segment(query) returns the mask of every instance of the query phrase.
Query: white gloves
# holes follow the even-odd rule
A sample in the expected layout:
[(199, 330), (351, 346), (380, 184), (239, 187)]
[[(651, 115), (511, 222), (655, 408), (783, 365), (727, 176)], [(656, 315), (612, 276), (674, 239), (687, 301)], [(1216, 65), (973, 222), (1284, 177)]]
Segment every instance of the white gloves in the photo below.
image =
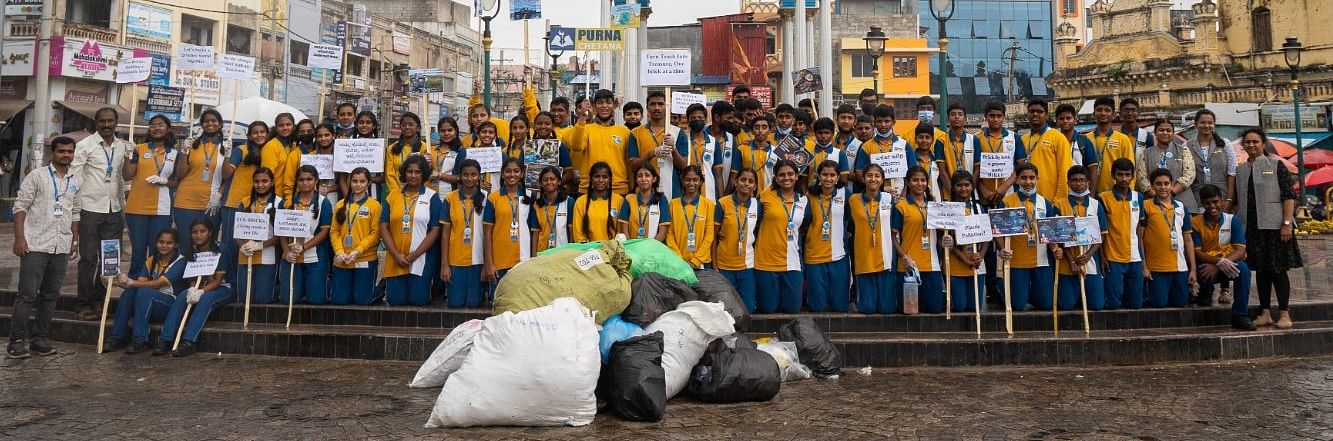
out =
[(187, 292), (187, 303), (192, 305), (197, 304), (201, 297), (204, 292), (201, 288), (189, 288)]
[(221, 205), (221, 193), (218, 191), (211, 191), (209, 199), (205, 213), (210, 216), (211, 216), (217, 213)]
[(152, 175), (145, 178), (145, 181), (151, 184), (156, 185), (166, 185), (168, 181), (166, 178), (161, 177), (157, 175)]
[(252, 240), (252, 241), (247, 242), (240, 247), (240, 251), (247, 257), (252, 255), (256, 252), (262, 251), (263, 247), (263, 243), (260, 241), (256, 241)]
[(945, 248), (952, 248), (954, 245), (954, 240), (950, 234), (944, 234), (941, 240), (941, 246)]
[(1239, 274), (1239, 268), (1235, 263), (1226, 258), (1222, 258), (1217, 262), (1217, 267), (1229, 278), (1236, 279)]

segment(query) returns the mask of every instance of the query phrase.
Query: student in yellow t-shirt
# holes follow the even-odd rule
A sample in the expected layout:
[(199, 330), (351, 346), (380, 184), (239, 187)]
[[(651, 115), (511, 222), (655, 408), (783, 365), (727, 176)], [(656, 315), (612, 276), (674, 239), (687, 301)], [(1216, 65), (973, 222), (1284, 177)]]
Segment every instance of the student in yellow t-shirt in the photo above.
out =
[(275, 186), (274, 192), (277, 196), (285, 199), (290, 196), (295, 179), (295, 174), (300, 165), (301, 151), (296, 142), (294, 117), (289, 113), (280, 113), (275, 118), (273, 137), (265, 144), (261, 156), (261, 166), (268, 168), (274, 172)]
[(378, 264), (376, 250), (380, 240), (379, 231), (382, 205), (369, 194), (371, 174), (365, 167), (358, 167), (349, 174), (350, 195), (336, 205), (331, 230), (334, 256), (331, 277), (330, 303), (337, 305), (357, 304), (368, 305), (376, 301), (375, 287)]
[[(475, 128), (476, 136), (472, 138), (471, 143), (466, 143), (464, 148), (460, 153), (456, 161), (454, 171), (454, 175), (461, 175), (462, 162), (468, 159), (469, 153), (472, 149), (487, 148), (494, 148), (502, 150), (502, 146), (497, 137), (496, 125), (489, 121), (481, 122), (479, 127)], [(479, 188), (483, 191), (488, 192), (500, 186), (500, 173), (496, 172), (488, 172), (482, 174)]]
[(807, 199), (796, 185), (798, 173), (796, 165), (789, 160), (778, 160), (773, 167), (773, 185), (761, 194), (760, 199), (762, 213), (755, 248), (756, 286), (757, 311), (763, 313), (783, 312), (796, 313), (801, 310), (803, 280), (801, 256), (801, 228), (807, 208)]
[(631, 239), (651, 238), (668, 244), (667, 237), (671, 228), (673, 214), (670, 208), (670, 198), (659, 191), (660, 182), (657, 170), (651, 167), (641, 167), (635, 173), (636, 191), (626, 196), (626, 201), (623, 210), (627, 224), (627, 237)]
[(914, 271), (920, 275), (919, 297), (920, 311), (928, 313), (942, 313), (945, 307), (944, 286), (936, 231), (926, 227), (928, 215), (927, 202), (931, 200), (928, 188), (928, 172), (918, 165), (909, 169), (905, 177), (906, 189), (905, 196), (897, 201), (893, 218), (894, 248), (900, 257), (897, 267), (899, 284)]
[(560, 171), (555, 166), (548, 166), (540, 171), (539, 180), (541, 192), (534, 202), (526, 222), (531, 232), (532, 253), (527, 257), (534, 257), (541, 251), (569, 243), (570, 239), (570, 214), (572, 210), (573, 199), (564, 193)]
[(283, 199), (275, 195), (274, 173), (265, 167), (261, 167), (252, 174), (252, 190), (250, 196), (243, 199), (235, 208), (237, 212), (268, 215), (270, 225), (268, 237), (264, 240), (250, 240), (232, 239), (239, 249), (240, 254), (238, 265), (243, 268), (243, 275), (237, 275), (237, 299), (245, 299), (249, 294), (252, 303), (265, 304), (273, 302), (275, 298), (276, 269), (277, 259), (277, 238), (272, 233), (273, 212), (283, 203)]
[(442, 228), (440, 237), (442, 261), (440, 265), (440, 279), (447, 284), (447, 305), (452, 308), (468, 307), (473, 308), (481, 307), (485, 301), (485, 291), (482, 279), (482, 271), (484, 266), (483, 245), (486, 239), (481, 228), (485, 209), (485, 194), (480, 187), (481, 180), (480, 165), (475, 159), (463, 159), (459, 165), (460, 187), (446, 197), (440, 209), (442, 213), (439, 218)]
[(1105, 307), (1112, 310), (1122, 308), (1137, 309), (1142, 307), (1144, 291), (1142, 249), (1137, 232), (1142, 220), (1143, 195), (1133, 190), (1134, 164), (1129, 158), (1119, 158), (1114, 160), (1107, 171), (1114, 180), (1112, 189), (1100, 193), (1100, 200), (1106, 213), (1107, 223), (1104, 243), (1100, 251), (1106, 261), (1105, 290)]
[(221, 130), (222, 120), (219, 111), (210, 109), (203, 111), (198, 119), (203, 133), (179, 153), (180, 156), (176, 162), (176, 175), (178, 183), (172, 209), (173, 222), (179, 226), (190, 226), (196, 218), (207, 216), (217, 225), (217, 213), (222, 204), (222, 178), (224, 165), (227, 161), (226, 153), (230, 144)]
[(716, 234), (714, 222), (715, 203), (703, 195), (704, 178), (702, 170), (698, 164), (691, 164), (683, 169), (680, 174), (681, 179), (682, 195), (670, 201), (670, 211), (673, 221), (669, 228), (666, 244), (694, 269), (713, 269), (713, 244)]
[[(1004, 102), (992, 101), (985, 105), (984, 118), (987, 126), (978, 132), (983, 160), (986, 153), (995, 154), (1003, 153), (1012, 155), (1014, 166), (1027, 161), (1027, 151), (1022, 140), (1013, 132), (1004, 127), (1006, 117)], [(998, 207), (1006, 195), (1013, 193), (1013, 187), (1016, 177), (1012, 174), (1006, 178), (982, 178), (982, 163), (978, 162), (972, 174), (978, 178), (976, 187), (983, 203), (989, 207)]]
[(1135, 148), (1135, 140), (1116, 128), (1112, 124), (1115, 114), (1115, 99), (1110, 97), (1099, 97), (1094, 102), (1094, 108), (1093, 117), (1097, 125), (1088, 135), (1091, 140), (1097, 155), (1103, 165), (1095, 173), (1094, 181), (1097, 194), (1110, 191), (1115, 184), (1110, 167), (1119, 159), (1125, 159), (1131, 162), (1131, 169), (1138, 153)]
[(612, 172), (611, 166), (603, 162), (593, 163), (590, 172), (590, 185), (587, 193), (578, 198), (573, 206), (572, 233), (574, 242), (606, 241), (615, 238), (617, 234), (623, 233), (626, 227), (625, 198), (611, 190)]
[(735, 192), (721, 198), (718, 203), (715, 218), (717, 232), (713, 254), (715, 259), (715, 266), (721, 275), (736, 288), (748, 310), (753, 313), (756, 307), (755, 264), (755, 248), (758, 222), (761, 215), (760, 204), (755, 196), (757, 176), (754, 170), (747, 168), (738, 170), (732, 183)]
[(298, 170), (295, 190), (291, 199), (286, 200), (282, 208), (309, 212), (311, 225), (308, 236), (304, 238), (283, 238), (280, 242), (283, 253), (278, 269), (279, 302), (288, 303), (288, 296), (294, 295), (299, 300), (303, 297), (312, 304), (326, 304), (328, 297), (328, 282), (333, 254), (330, 238), (333, 205), (328, 199), (318, 193), (318, 170), (312, 165), (303, 165)]
[(529, 218), (532, 207), (532, 199), (524, 187), (525, 171), (524, 166), (519, 158), (508, 157), (504, 160), (501, 173), (501, 185), (499, 189), (490, 193), (483, 214), (484, 258), (483, 281), (494, 286), (504, 277), (509, 270), (531, 256), (532, 238), (524, 225)]
[(860, 195), (851, 197), (847, 204), (847, 223), (851, 233), (851, 242), (854, 248), (852, 269), (857, 293), (857, 311), (864, 314), (887, 314), (896, 312), (899, 308), (897, 280), (894, 265), (894, 242), (892, 233), (894, 206), (893, 195), (883, 191), (884, 175), (881, 167), (870, 163), (863, 172), (865, 191)]
[(730, 181), (734, 181), (740, 170), (748, 168), (756, 172), (758, 188), (767, 188), (772, 184), (773, 170), (778, 159), (775, 155), (771, 155), (772, 149), (771, 143), (768, 139), (768, 135), (773, 126), (773, 118), (765, 114), (754, 117), (749, 126), (750, 133), (754, 133), (754, 138), (744, 143), (738, 142), (736, 148), (737, 154), (733, 155)]
[(580, 190), (587, 191), (591, 174), (590, 166), (601, 162), (607, 165), (611, 172), (611, 190), (621, 196), (629, 191), (629, 160), (628, 141), (631, 132), (623, 125), (615, 124), (614, 118), (615, 102), (614, 94), (608, 90), (599, 90), (594, 98), (595, 117), (591, 111), (584, 113), (569, 135), (568, 143), (572, 154), (586, 158), (584, 164), (590, 168), (580, 175)]
[(1205, 211), (1194, 216), (1192, 221), (1195, 256), (1198, 265), (1199, 301), (1200, 306), (1213, 306), (1212, 295), (1216, 285), (1235, 281), (1235, 294), (1231, 310), (1231, 327), (1251, 331), (1257, 330), (1249, 314), (1250, 269), (1246, 262), (1246, 244), (1245, 225), (1239, 216), (1223, 212), (1227, 191), (1215, 185), (1205, 184), (1199, 191), (1201, 205)]
[[(1060, 267), (1060, 273), (1056, 276), (1061, 278), (1058, 307), (1063, 310), (1074, 309), (1078, 304), (1081, 296), (1080, 289), (1080, 275), (1082, 277), (1088, 310), (1102, 310), (1105, 305), (1105, 298), (1103, 276), (1103, 263), (1099, 257), (1103, 240), (1083, 247), (1065, 246), (1065, 260)], [(1056, 199), (1053, 204), (1059, 212), (1066, 216), (1083, 217), (1092, 217), (1097, 219), (1097, 230), (1088, 233), (1101, 238), (1107, 229), (1107, 221), (1106, 212), (1101, 202), (1093, 196), (1090, 190), (1092, 172), (1086, 166), (1076, 165), (1069, 169), (1067, 176), (1071, 191), (1066, 197)]]
[(415, 155), (424, 155), (429, 165), (432, 160), (432, 152), (429, 141), (423, 138), (420, 131), (422, 127), (419, 116), (411, 112), (406, 112), (399, 117), (400, 136), (396, 141), (387, 146), (385, 153), (384, 172), (385, 196), (401, 191), (402, 182), (397, 172), (408, 157)]
[(154, 115), (149, 122), (149, 142), (136, 145), (133, 152), (125, 155), (126, 160), (122, 170), (124, 179), (131, 184), (124, 204), (125, 222), (130, 237), (131, 249), (130, 274), (137, 274), (143, 270), (143, 263), (149, 256), (150, 245), (159, 231), (171, 226), (172, 188), (177, 185), (178, 179), (174, 174), (179, 152), (175, 149), (176, 139), (171, 132), (171, 120), (163, 115)]
[(1188, 238), (1192, 228), (1189, 215), (1183, 204), (1172, 197), (1174, 181), (1170, 171), (1160, 168), (1148, 175), (1155, 197), (1143, 205), (1141, 222), (1138, 229), (1139, 241), (1144, 247), (1144, 276), (1149, 279), (1146, 300), (1149, 307), (1183, 307), (1189, 300), (1190, 288), (1196, 281), (1193, 241)]
[(430, 163), (424, 155), (413, 155), (406, 158), (396, 170), (389, 170), (388, 175), (396, 174), (402, 183), (397, 191), (386, 194), (387, 205), (380, 219), (380, 233), (386, 256), (383, 275), (386, 286), (385, 294), (388, 305), (406, 305), (423, 306), (430, 302), (434, 276), (431, 270), (438, 266), (437, 254), (431, 252), (437, 241), (440, 228), (439, 218), (442, 202), (431, 189), (425, 186), (425, 177), (430, 175)]
[(1031, 131), (1022, 138), (1027, 151), (1027, 161), (1037, 167), (1039, 174), (1046, 177), (1037, 183), (1037, 192), (1047, 199), (1057, 199), (1069, 193), (1066, 178), (1066, 173), (1073, 164), (1072, 150), (1068, 139), (1058, 130), (1052, 129), (1048, 123), (1048, 103), (1041, 99), (1030, 99), (1027, 107)]
[[(1010, 249), (998, 248), (1000, 257), (1010, 261), (1010, 277), (1004, 290), (1009, 294), (1014, 310), (1024, 310), (1029, 303), (1037, 310), (1050, 311), (1053, 301), (1054, 277), (1052, 265), (1053, 259), (1063, 259), (1063, 251), (1058, 244), (1041, 244), (1037, 232), (1037, 219), (1059, 216), (1059, 211), (1043, 196), (1036, 190), (1039, 176), (1037, 167), (1029, 162), (1016, 166), (1017, 192), (1004, 197), (1002, 208), (1024, 208), (1027, 214), (1027, 235), (1010, 238)], [(1001, 244), (1003, 239), (996, 239)]]
[(812, 207), (806, 211), (804, 224), (803, 257), (807, 304), (811, 311), (818, 312), (829, 310), (836, 312), (847, 312), (850, 302), (851, 272), (847, 246), (846, 214), (848, 201), (853, 194), (851, 188), (838, 184), (841, 175), (838, 163), (831, 160), (825, 160), (812, 169), (817, 183), (810, 188), (808, 196)]
[[(966, 245), (958, 245), (946, 248), (950, 261), (950, 277), (953, 312), (975, 311), (979, 307), (984, 309), (985, 285), (984, 279), (986, 272), (984, 258), (989, 247), (988, 242)], [(951, 177), (952, 201), (965, 204), (964, 214), (969, 215), (983, 214), (987, 212), (983, 205), (974, 196), (974, 183), (972, 174), (965, 170), (958, 170)]]

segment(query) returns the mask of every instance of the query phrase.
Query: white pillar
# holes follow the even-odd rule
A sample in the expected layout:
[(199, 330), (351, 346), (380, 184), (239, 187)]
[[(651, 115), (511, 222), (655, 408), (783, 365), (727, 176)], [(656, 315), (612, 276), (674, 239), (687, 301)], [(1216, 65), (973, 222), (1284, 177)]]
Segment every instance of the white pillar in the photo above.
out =
[[(642, 14), (640, 25), (637, 31), (637, 36), (636, 41), (638, 54), (641, 54), (647, 50), (647, 44), (649, 32), (648, 29), (648, 21), (651, 11)], [(637, 76), (634, 81), (635, 87), (634, 92), (639, 102), (646, 105), (646, 89), (640, 83)]]
[(833, 6), (833, 0), (821, 0), (818, 15), (820, 33), (819, 46), (819, 71), (823, 84), (820, 95), (818, 108), (821, 115), (835, 116), (833, 109), (833, 70), (832, 41), (831, 10)]
[[(614, 61), (612, 56), (612, 52), (606, 51), (598, 52), (599, 58), (599, 89), (610, 89), (614, 71), (613, 66)], [(605, 28), (610, 27), (610, 5), (612, 0), (599, 0), (600, 18), (600, 27)]]
[(782, 52), (783, 70), (781, 80), (781, 92), (780, 99), (774, 101), (775, 106), (781, 102), (796, 104), (794, 97), (794, 87), (792, 76), (797, 55), (797, 51), (794, 44), (794, 30), (793, 19), (790, 14), (783, 14), (783, 41)]
[(627, 101), (639, 101), (638, 87), (637, 86), (639, 76), (640, 68), (639, 64), (640, 54), (638, 46), (638, 29), (625, 29), (625, 71), (623, 76), (624, 80), (622, 87), (622, 93)]
[[(808, 67), (809, 60), (806, 55), (806, 51), (808, 47), (808, 41), (813, 37), (808, 32), (806, 25), (807, 10), (805, 7), (807, 0), (795, 0), (795, 14), (792, 20), (795, 30), (793, 52), (795, 56), (793, 71), (804, 69)], [(792, 96), (789, 101), (794, 105), (799, 101), (796, 96)]]

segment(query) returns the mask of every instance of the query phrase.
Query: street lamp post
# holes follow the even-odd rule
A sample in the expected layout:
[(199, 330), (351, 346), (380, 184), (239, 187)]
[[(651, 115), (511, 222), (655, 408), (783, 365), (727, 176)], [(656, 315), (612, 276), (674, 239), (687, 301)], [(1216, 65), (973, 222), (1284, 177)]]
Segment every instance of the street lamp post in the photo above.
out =
[(1290, 74), (1290, 84), (1293, 102), (1294, 120), (1298, 167), (1299, 188), (1298, 213), (1304, 215), (1306, 207), (1305, 198), (1305, 182), (1304, 151), (1302, 139), (1302, 123), (1300, 111), (1301, 94), (1298, 73), (1301, 61), (1302, 45), (1296, 37), (1287, 37), (1282, 47), (1286, 64), (1288, 65)]
[(939, 101), (936, 109), (937, 115), (941, 109), (947, 109), (948, 105), (947, 84), (947, 51), (948, 41), (946, 29), (946, 23), (952, 17), (955, 7), (955, 0), (930, 0), (931, 13), (938, 23), (939, 61)]
[(551, 30), (556, 26), (551, 26), (548, 29), (547, 36), (543, 39), (546, 40), (545, 52), (552, 60), (551, 68), (549, 73), (553, 100), (558, 94), (557, 82), (558, 68), (558, 59), (566, 51), (553, 52), (551, 49), (553, 43), (552, 32)]
[(500, 13), (499, 0), (484, 0), (481, 2), (482, 8), (482, 13), (481, 18), (484, 23), (484, 30), (482, 39), (483, 49), (483, 102), (488, 108), (491, 104), (491, 58), (490, 51), (492, 43), (491, 22)]
[(866, 49), (872, 61), (872, 69), (873, 87), (876, 97), (877, 102), (879, 99), (878, 81), (879, 77), (879, 61), (885, 51), (885, 41), (887, 37), (880, 27), (872, 26), (863, 39), (866, 45)]

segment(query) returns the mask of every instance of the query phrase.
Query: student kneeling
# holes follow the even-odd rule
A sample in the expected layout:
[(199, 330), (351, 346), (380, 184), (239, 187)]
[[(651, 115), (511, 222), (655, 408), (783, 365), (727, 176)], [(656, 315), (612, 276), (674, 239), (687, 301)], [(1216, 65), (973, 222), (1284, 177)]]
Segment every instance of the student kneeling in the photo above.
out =
[(1254, 332), (1257, 328), (1249, 316), (1250, 269), (1245, 261), (1246, 253), (1246, 241), (1244, 224), (1237, 216), (1222, 212), (1222, 190), (1211, 184), (1199, 189), (1200, 202), (1204, 212), (1193, 217), (1193, 229), (1194, 254), (1197, 265), (1199, 289), (1199, 305), (1211, 306), (1214, 285), (1235, 282), (1235, 294), (1232, 306), (1231, 327)]
[[(125, 289), (119, 298), (115, 318), (109, 340), (105, 343), (103, 352), (110, 353), (126, 347), (126, 334), (133, 320), (133, 339), (125, 354), (135, 354), (147, 349), (150, 321), (161, 321), (175, 300), (175, 293), (188, 287), (183, 279), (186, 263), (178, 252), (179, 235), (175, 229), (168, 228), (159, 232), (156, 237), (156, 253), (147, 259), (144, 269), (132, 279), (123, 273), (114, 281), (114, 285)], [(164, 355), (168, 350), (164, 342), (159, 341), (153, 348), (154, 355)]]

